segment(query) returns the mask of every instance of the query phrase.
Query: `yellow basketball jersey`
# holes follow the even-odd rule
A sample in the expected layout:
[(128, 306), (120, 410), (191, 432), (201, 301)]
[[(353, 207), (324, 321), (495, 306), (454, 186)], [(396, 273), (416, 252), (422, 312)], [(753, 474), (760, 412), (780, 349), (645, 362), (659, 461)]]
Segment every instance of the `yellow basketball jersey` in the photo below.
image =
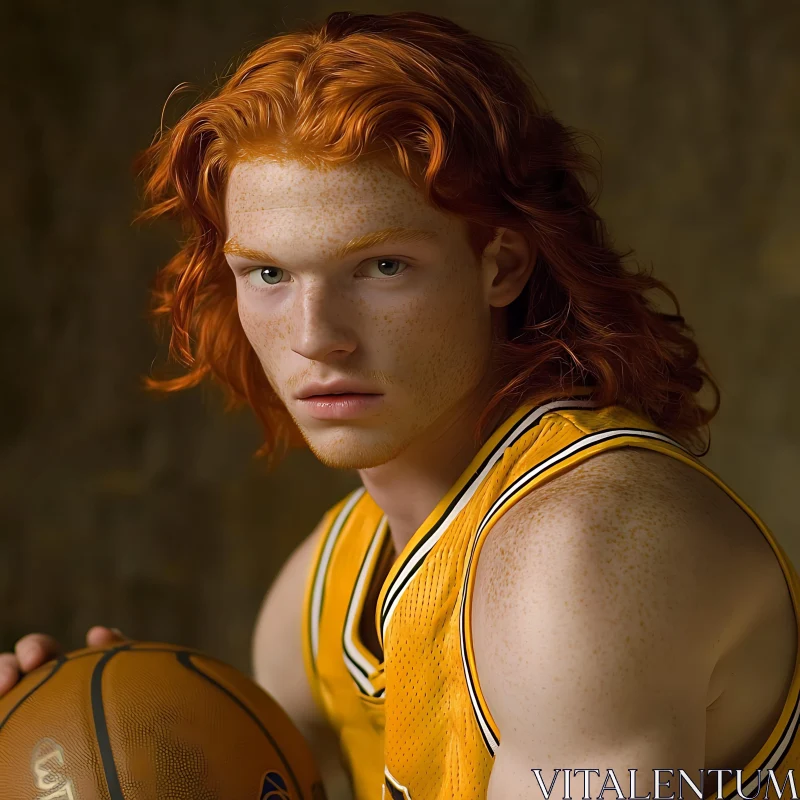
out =
[[(643, 447), (676, 458), (708, 475), (754, 520), (776, 553), (791, 593), (796, 619), (800, 582), (789, 560), (761, 520), (714, 473), (650, 421), (620, 406), (597, 407), (591, 400), (563, 399), (537, 406), (523, 405), (493, 433), (455, 484), (412, 537), (383, 580), (394, 555), (386, 518), (362, 487), (328, 511), (306, 589), (303, 636), (306, 668), (315, 699), (339, 736), (357, 799), (452, 800), (485, 799), (493, 758), (501, 736), (482, 695), (476, 672), (470, 632), (470, 606), (477, 558), (487, 533), (507, 509), (537, 486), (596, 454), (617, 447)], [(742, 773), (743, 794), (754, 795), (757, 770), (773, 769), (782, 782), (788, 768), (800, 766), (800, 742), (794, 743), (799, 711), (800, 672), (796, 663), (790, 690), (776, 727)], [(361, 633), (374, 613), (381, 653), (373, 653), (364, 643)], [(732, 776), (723, 786), (725, 798), (736, 796), (736, 780)], [(716, 793), (716, 780), (706, 782), (706, 795)]]

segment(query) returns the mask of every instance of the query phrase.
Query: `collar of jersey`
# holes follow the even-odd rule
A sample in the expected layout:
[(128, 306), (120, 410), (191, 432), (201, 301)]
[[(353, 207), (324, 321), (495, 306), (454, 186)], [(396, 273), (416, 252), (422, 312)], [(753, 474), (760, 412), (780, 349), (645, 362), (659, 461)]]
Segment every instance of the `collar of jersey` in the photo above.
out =
[[(519, 406), (489, 437), (460, 476), (407, 543), (391, 568), (381, 588), (376, 607), (376, 625), (381, 645), (385, 652), (385, 637), (391, 617), (402, 595), (430, 552), (450, 525), (482, 484), (504, 452), (529, 430), (547, 413), (565, 407), (574, 407), (578, 404), (591, 404), (590, 400), (578, 401), (574, 397), (556, 400), (536, 406), (530, 403)], [(590, 393), (590, 388), (576, 390), (573, 395), (584, 395)]]

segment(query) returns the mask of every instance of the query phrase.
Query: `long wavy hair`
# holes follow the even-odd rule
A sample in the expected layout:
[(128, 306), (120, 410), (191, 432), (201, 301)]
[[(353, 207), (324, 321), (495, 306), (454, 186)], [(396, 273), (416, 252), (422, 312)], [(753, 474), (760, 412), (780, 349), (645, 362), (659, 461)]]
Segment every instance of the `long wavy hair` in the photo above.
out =
[[(171, 358), (182, 366), (180, 375), (144, 378), (147, 388), (170, 392), (194, 386), (208, 377), (223, 387), (228, 409), (249, 404), (263, 425), (264, 442), (257, 454), (271, 458), (304, 440), (271, 386), (239, 322), (234, 277), (224, 258), (224, 191), (233, 164), (260, 154), (334, 165), (375, 157), (407, 177), (435, 207), (465, 219), (476, 256), (480, 254), (498, 225), (518, 231), (529, 239), (537, 262), (525, 290), (507, 309), (507, 330), (495, 349), (496, 390), (480, 421), (475, 436), (503, 408), (568, 395), (578, 386), (588, 386), (598, 403), (622, 405), (644, 415), (690, 448), (709, 447), (708, 424), (719, 408), (719, 388), (706, 368), (672, 291), (640, 266), (630, 270), (624, 262), (631, 254), (616, 251), (594, 206), (599, 188), (599, 162), (582, 149), (586, 137), (555, 118), (509, 48), (474, 35), (451, 21), (416, 11), (381, 15), (336, 12), (319, 25), (272, 38), (245, 57), (236, 70), (166, 130), (162, 129), (136, 163), (145, 180), (145, 207), (137, 218), (177, 217), (185, 233), (180, 251), (158, 272), (153, 288), (155, 318), (169, 323)], [(675, 314), (660, 312), (646, 293), (657, 289), (673, 301)], [(702, 407), (697, 396), (705, 384), (713, 391), (712, 407)]]

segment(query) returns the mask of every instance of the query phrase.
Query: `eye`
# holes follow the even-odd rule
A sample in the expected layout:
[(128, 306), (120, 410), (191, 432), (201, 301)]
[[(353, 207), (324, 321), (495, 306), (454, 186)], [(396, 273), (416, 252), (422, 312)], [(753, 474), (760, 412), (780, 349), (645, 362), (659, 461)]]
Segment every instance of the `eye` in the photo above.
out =
[(249, 283), (255, 287), (259, 288), (265, 285), (274, 285), (284, 281), (288, 277), (283, 269), (271, 265), (266, 267), (259, 267), (249, 271), (246, 276)]
[(375, 258), (365, 264), (364, 271), (370, 277), (392, 277), (401, 273), (408, 267), (408, 264), (398, 259), (384, 258)]

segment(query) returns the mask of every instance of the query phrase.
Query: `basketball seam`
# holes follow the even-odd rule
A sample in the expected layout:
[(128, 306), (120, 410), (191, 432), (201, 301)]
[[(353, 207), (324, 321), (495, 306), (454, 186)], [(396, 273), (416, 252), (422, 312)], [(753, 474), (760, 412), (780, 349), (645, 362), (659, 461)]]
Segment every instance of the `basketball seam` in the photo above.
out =
[(255, 723), (269, 741), (281, 760), (291, 779), (299, 798), (303, 796), (299, 783), (289, 763), (277, 743), (262, 722), (246, 704), (231, 691), (201, 669), (191, 660), (191, 653), (186, 651), (176, 653), (176, 657), (179, 663), (200, 676), (224, 693), (227, 697), (235, 702)]
[(58, 658), (56, 663), (48, 675), (19, 700), (0, 723), (0, 732), (2, 732), (3, 728), (13, 715), (23, 704), (27, 700), (53, 676), (67, 660), (64, 656)]
[(111, 650), (107, 651), (94, 668), (91, 680), (91, 699), (92, 711), (95, 727), (95, 734), (102, 763), (107, 786), (111, 800), (125, 800), (114, 760), (109, 733), (105, 716), (102, 692), (102, 674), (109, 661), (120, 652), (131, 648), (131, 644), (126, 644)]

